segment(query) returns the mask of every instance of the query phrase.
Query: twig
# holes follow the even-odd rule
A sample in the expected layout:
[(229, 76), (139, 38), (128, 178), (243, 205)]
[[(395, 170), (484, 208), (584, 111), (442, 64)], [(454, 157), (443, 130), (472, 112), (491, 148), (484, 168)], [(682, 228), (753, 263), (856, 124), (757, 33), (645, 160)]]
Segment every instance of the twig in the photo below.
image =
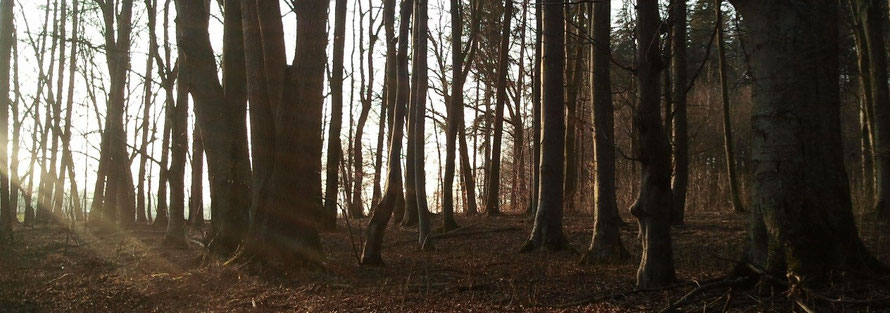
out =
[(674, 302), (669, 306), (665, 308), (660, 311), (662, 313), (668, 312), (676, 309), (687, 303), (692, 297), (709, 290), (729, 286), (734, 286), (744, 281), (744, 277), (740, 279), (730, 280), (722, 280), (707, 284), (701, 286), (693, 290)]

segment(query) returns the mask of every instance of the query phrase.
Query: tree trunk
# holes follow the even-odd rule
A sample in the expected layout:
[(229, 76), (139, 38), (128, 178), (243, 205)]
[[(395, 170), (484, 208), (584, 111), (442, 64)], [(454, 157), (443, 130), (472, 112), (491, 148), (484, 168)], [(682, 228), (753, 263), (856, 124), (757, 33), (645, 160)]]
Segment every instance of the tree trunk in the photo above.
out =
[[(534, 68), (532, 94), (532, 113), (533, 117), (532, 126), (532, 147), (533, 161), (531, 174), (532, 176), (532, 185), (530, 197), (530, 204), (526, 212), (530, 215), (536, 215), (539, 199), (539, 193), (540, 175), (539, 171), (541, 158), (541, 102), (542, 104), (541, 91), (542, 82), (541, 75), (541, 62), (535, 61)], [(537, 17), (536, 21), (535, 60), (542, 60), (542, 39), (543, 19), (540, 12), (542, 12), (542, 0), (535, 0), (536, 13)]]
[[(376, 42), (377, 42), (377, 32), (373, 29), (375, 22), (375, 18), (372, 14), (369, 18), (368, 31), (369, 29), (369, 47), (367, 50), (368, 80), (367, 84), (364, 84), (365, 77), (364, 66), (364, 62), (360, 62), (361, 73), (362, 77), (361, 96), (362, 107), (357, 124), (355, 136), (352, 146), (352, 150), (354, 173), (354, 181), (352, 187), (352, 200), (348, 208), (349, 217), (354, 218), (359, 218), (364, 217), (364, 208), (362, 199), (362, 195), (364, 172), (364, 161), (362, 151), (362, 141), (364, 133), (364, 129), (367, 122), (372, 105), (373, 99), (374, 75), (374, 64), (373, 60)], [(360, 25), (359, 33), (364, 35), (364, 29)], [(382, 136), (379, 137), (378, 143), (382, 148)], [(362, 46), (360, 51), (364, 52), (365, 50)], [(382, 112), (380, 116), (386, 116)], [(379, 148), (377, 155), (379, 157)]]
[(511, 208), (515, 211), (522, 210), (521, 204), (525, 199), (525, 150), (525, 127), (522, 116), (523, 104), (523, 97), (525, 86), (525, 61), (527, 24), (529, 5), (529, 0), (524, 0), (522, 4), (523, 8), (520, 27), (520, 50), (518, 62), (520, 75), (517, 80), (516, 94), (514, 100), (514, 108), (512, 118), (512, 122), (514, 130), (513, 153), (513, 185), (511, 189)]
[(753, 85), (752, 98), (752, 174), (754, 178), (751, 200), (752, 212), (748, 261), (774, 274), (806, 277), (808, 281), (840, 276), (842, 271), (848, 273), (888, 272), (870, 253), (859, 239), (854, 220), (847, 174), (844, 167), (841, 136), (838, 55), (838, 10), (836, 1), (794, 2), (772, 2), (756, 0), (731, 1), (743, 18), (751, 43), (752, 80), (759, 82)]
[(0, 100), (0, 242), (4, 242), (12, 238), (12, 227), (13, 223), (16, 219), (16, 209), (10, 205), (10, 188), (8, 172), (8, 156), (7, 152), (8, 134), (8, 114), (10, 106), (10, 101), (8, 96), (10, 89), (10, 76), (12, 48), (16, 44), (13, 40), (14, 24), (14, 5), (12, 0), (4, 0), (0, 5), (0, 81), (0, 95), (4, 95)]
[[(123, 122), (125, 110), (126, 82), (130, 65), (130, 53), (131, 25), (133, 0), (121, 0), (120, 3), (110, 1), (100, 5), (105, 23), (105, 34), (106, 56), (109, 75), (110, 87), (108, 97), (107, 119), (103, 136), (103, 144), (107, 157), (100, 158), (100, 171), (104, 171), (106, 180), (104, 184), (104, 192), (100, 190), (94, 194), (94, 201), (100, 201), (99, 205), (107, 218), (104, 223), (118, 222), (119, 226), (126, 229), (131, 227), (135, 222), (135, 190), (131, 173), (126, 141), (128, 137)], [(96, 194), (102, 193), (101, 198)]]
[[(732, 207), (734, 212), (743, 212), (744, 210), (740, 196), (737, 176), (735, 166), (734, 145), (731, 125), (727, 71), (724, 35), (722, 27), (722, 12), (720, 4), (722, 0), (716, 0), (715, 8), (716, 22), (718, 27), (716, 36), (718, 51), (719, 72), (721, 85), (722, 105), (723, 110), (724, 146), (725, 158), (729, 182), (730, 194)], [(682, 221), (682, 216), (675, 215), (675, 221)]]
[(148, 146), (149, 140), (149, 123), (151, 108), (153, 101), (152, 82), (154, 61), (153, 56), (158, 52), (155, 30), (157, 11), (157, 0), (146, 0), (145, 4), (147, 12), (149, 39), (149, 56), (146, 60), (146, 67), (143, 94), (144, 100), (143, 104), (142, 141), (140, 147), (141, 152), (140, 163), (137, 181), (137, 222), (144, 223), (147, 221), (146, 213), (145, 184), (147, 162), (149, 158)]
[(492, 126), (494, 134), (493, 138), (491, 159), (489, 163), (489, 171), (486, 179), (488, 182), (486, 194), (486, 211), (488, 216), (495, 216), (500, 215), (500, 178), (501, 156), (501, 148), (504, 119), (504, 106), (507, 99), (507, 92), (506, 88), (507, 80), (509, 45), (513, 5), (512, 0), (507, 0), (505, 3), (498, 63), (496, 101), (494, 120)]
[[(578, 95), (580, 90), (583, 67), (582, 57), (583, 46), (580, 41), (573, 37), (580, 33), (580, 30), (572, 31), (576, 27), (572, 26), (566, 29), (567, 35), (573, 36), (568, 38), (566, 46), (566, 60), (567, 60), (565, 93), (566, 99), (565, 159), (564, 196), (564, 210), (571, 212), (576, 211), (576, 200), (578, 180), (578, 150), (576, 146), (577, 128), (577, 112)], [(583, 13), (579, 10), (566, 9), (570, 15), (567, 19), (574, 22), (576, 20), (583, 20)], [(570, 49), (575, 50), (571, 53)]]
[(674, 109), (671, 127), (668, 131), (673, 131), (674, 148), (673, 146), (674, 179), (671, 186), (673, 201), (671, 211), (672, 225), (683, 225), (684, 221), (689, 177), (689, 148), (687, 87), (688, 89), (686, 57), (687, 53), (687, 6), (685, 1), (677, 0), (671, 5), (675, 11), (671, 12), (673, 23), (671, 31), (671, 67), (670, 72), (672, 77), (671, 82), (671, 103)]
[[(453, 186), (456, 169), (456, 153), (458, 142), (458, 135), (461, 134), (461, 174), (469, 174), (469, 180), (466, 175), (462, 176), (464, 181), (473, 180), (469, 168), (468, 156), (464, 131), (465, 127), (463, 119), (464, 99), (463, 89), (465, 82), (468, 67), (465, 66), (465, 58), (470, 55), (469, 61), (475, 53), (476, 43), (475, 37), (478, 30), (478, 23), (474, 23), (469, 37), (472, 42), (468, 46), (469, 53), (462, 48), (463, 32), (463, 9), (460, 0), (451, 0), (451, 6), (456, 9), (451, 10), (452, 50), (452, 59), (453, 65), (450, 103), (447, 108), (446, 143), (446, 161), (443, 186), (443, 230), (447, 231), (459, 227), (454, 219), (454, 203)], [(472, 18), (477, 19), (478, 1), (471, 1)], [(468, 198), (473, 204), (472, 210), (475, 214), (475, 201)], [(462, 164), (465, 157), (467, 161), (466, 167)], [(467, 191), (474, 195), (472, 188)]]
[(414, 125), (409, 125), (415, 133), (415, 185), (417, 201), (417, 211), (419, 242), (421, 249), (427, 249), (431, 247), (427, 239), (430, 233), (430, 214), (428, 208), (426, 191), (425, 146), (426, 103), (428, 87), (428, 70), (427, 59), (428, 47), (427, 0), (414, 0), (415, 7), (414, 28), (414, 40), (413, 40), (415, 71), (413, 75), (415, 85), (412, 95), (414, 106), (413, 114), (415, 115)]
[(342, 126), (343, 102), (344, 55), (345, 35), (346, 7), (346, 0), (335, 0), (334, 17), (333, 50), (330, 87), (331, 91), (331, 118), (329, 127), (326, 172), (325, 198), (323, 219), (320, 223), (320, 228), (329, 229), (335, 229), (337, 214), (338, 175), (340, 163), (343, 157), (340, 135)]
[(248, 227), (250, 195), (250, 167), (247, 144), (246, 117), (246, 83), (243, 39), (240, 7), (236, 0), (226, 0), (225, 18), (223, 40), (223, 82), (221, 86), (217, 76), (217, 69), (208, 33), (209, 9), (207, 3), (178, 0), (176, 4), (178, 33), (177, 42), (187, 61), (180, 70), (189, 72), (189, 91), (194, 99), (196, 122), (201, 132), (207, 157), (211, 191), (211, 219), (213, 228), (211, 250), (222, 255), (228, 255), (238, 247), (244, 238)]
[[(874, 149), (874, 110), (872, 94), (872, 86), (870, 74), (870, 61), (867, 43), (864, 21), (860, 16), (854, 14), (852, 21), (852, 25), (857, 54), (857, 63), (859, 71), (860, 99), (860, 118), (861, 143), (862, 191), (865, 205), (870, 206), (874, 205), (875, 195), (875, 168), (874, 164), (875, 158)], [(851, 9), (855, 8), (857, 1), (849, 1)]]
[[(21, 145), (21, 130), (24, 119), (24, 115), (20, 116), (21, 95), (19, 75), (18, 47), (15, 41), (16, 37), (14, 33), (12, 35), (13, 44), (11, 45), (12, 55), (12, 86), (15, 86), (15, 96), (10, 108), (13, 125), (12, 130), (10, 162), (10, 167), (9, 171), (10, 179), (10, 190), (9, 205), (14, 214), (12, 216), (12, 222), (17, 224), (18, 220), (16, 216), (19, 206), (20, 193), (22, 190), (22, 178), (19, 173), (19, 167), (20, 161), (19, 156)], [(3, 17), (2, 5), (0, 5), (0, 19), (3, 19)], [(0, 26), (5, 25), (3, 20), (0, 20)]]
[(886, 19), (886, 1), (874, 0), (859, 0), (860, 12), (864, 12), (862, 18), (865, 31), (865, 41), (870, 62), (869, 66), (875, 125), (874, 134), (874, 143), (876, 174), (876, 196), (875, 213), (882, 218), (890, 217), (890, 176), (890, 137), (890, 89), (887, 82), (888, 77), (887, 70), (887, 57), (884, 38), (884, 23)]
[(568, 243), (563, 231), (563, 196), (565, 129), (564, 79), (565, 63), (564, 4), (555, 2), (543, 3), (542, 24), (541, 84), (542, 96), (542, 130), (539, 199), (534, 226), (529, 239), (520, 251), (531, 251), (542, 247), (551, 250), (560, 250), (568, 248)]
[(171, 163), (169, 171), (170, 193), (170, 202), (168, 222), (164, 239), (164, 245), (175, 247), (186, 247), (184, 220), (185, 202), (185, 187), (184, 180), (186, 157), (188, 146), (188, 115), (189, 91), (192, 84), (188, 63), (190, 60), (180, 52), (179, 61), (179, 69), (177, 80), (177, 94), (176, 105), (172, 112), (171, 141)]
[[(267, 153), (269, 164), (255, 163), (267, 177), (254, 177), (256, 194), (251, 205), (253, 217), (244, 256), (249, 258), (255, 255), (260, 262), (282, 264), (290, 268), (304, 264), (314, 266), (321, 264), (324, 258), (316, 226), (323, 212), (321, 176), (323, 100), (325, 53), (327, 42), (327, 18), (328, 0), (299, 0), (294, 3), (297, 17), (297, 34), (298, 40), (293, 65), (285, 65), (283, 29), (278, 1), (242, 1), (245, 30), (244, 38), (251, 102), (269, 112), (276, 108), (274, 117), (267, 115), (251, 121), (271, 124), (274, 141), (262, 143), (268, 146), (253, 146)], [(264, 131), (269, 133), (268, 124)], [(205, 141), (208, 133), (203, 132)]]
[[(361, 265), (383, 265), (381, 253), (384, 233), (394, 209), (404, 205), (405, 197), (402, 193), (402, 183), (400, 155), (402, 146), (403, 128), (409, 94), (408, 57), (408, 32), (413, 0), (401, 0), (397, 59), (395, 65), (397, 69), (397, 76), (394, 81), (397, 85), (397, 98), (395, 102), (393, 125), (391, 132), (389, 149), (387, 181), (383, 197), (379, 203), (373, 208), (369, 224), (367, 228), (367, 236), (362, 253)], [(387, 4), (394, 5), (394, 0), (388, 0)]]
[(658, 30), (660, 21), (657, 1), (646, 1), (637, 4), (638, 71), (639, 103), (634, 117), (638, 130), (638, 139), (640, 143), (639, 156), (641, 160), (641, 173), (640, 190), (636, 201), (630, 211), (638, 218), (641, 234), (643, 254), (637, 275), (637, 286), (642, 289), (663, 287), (672, 284), (676, 280), (672, 254), (672, 246), (670, 234), (671, 215), (670, 162), (667, 138), (663, 133), (658, 84), (662, 61), (658, 39)]
[(165, 83), (165, 88), (166, 98), (164, 106), (161, 111), (164, 117), (164, 124), (162, 132), (162, 137), (161, 158), (159, 168), (156, 215), (152, 225), (158, 227), (167, 225), (168, 221), (168, 169), (170, 150), (170, 143), (172, 120), (172, 116), (176, 103), (172, 95), (174, 79), (172, 73), (168, 73)]
[[(47, 223), (51, 217), (52, 203), (52, 184), (56, 179), (50, 179), (50, 172), (49, 168), (53, 166), (49, 161), (49, 155), (51, 152), (49, 145), (54, 135), (54, 109), (57, 109), (53, 89), (53, 80), (55, 76), (56, 60), (55, 56), (59, 43), (64, 41), (58, 40), (59, 36), (59, 28), (60, 10), (58, 2), (53, 2), (52, 10), (53, 14), (53, 29), (50, 35), (51, 43), (50, 51), (48, 55), (50, 60), (48, 74), (45, 76), (41, 74), (38, 78), (44, 80), (48, 93), (44, 96), (39, 93), (37, 97), (46, 98), (46, 112), (43, 123), (39, 124), (42, 129), (40, 144), (39, 149), (41, 151), (40, 164), (40, 180), (37, 190), (37, 209), (35, 217), (35, 222), (40, 223)], [(50, 4), (49, 0), (46, 5), (48, 11)]]
[(620, 219), (617, 206), (616, 189), (614, 110), (611, 93), (611, 5), (609, 1), (601, 1), (592, 4), (591, 25), (593, 40), (591, 47), (592, 70), (591, 77), (591, 98), (593, 102), (594, 142), (596, 175), (595, 176), (595, 201), (593, 234), (590, 246), (582, 259), (582, 263), (613, 264), (626, 262), (630, 257), (620, 237)]
[(202, 229), (204, 224), (204, 213), (203, 192), (204, 188), (203, 184), (204, 180), (204, 151), (203, 140), (199, 128), (195, 126), (193, 136), (192, 146), (191, 175), (191, 194), (189, 220), (192, 226), (198, 229)]

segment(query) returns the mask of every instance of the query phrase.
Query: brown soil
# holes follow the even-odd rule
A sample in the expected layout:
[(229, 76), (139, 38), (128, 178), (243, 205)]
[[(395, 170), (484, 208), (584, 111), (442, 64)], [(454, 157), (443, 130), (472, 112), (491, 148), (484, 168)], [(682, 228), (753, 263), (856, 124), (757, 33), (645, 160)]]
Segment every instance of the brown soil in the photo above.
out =
[[(526, 216), (458, 218), (458, 223), (465, 226), (449, 238), (434, 241), (435, 251), (418, 251), (415, 230), (391, 226), (387, 231), (384, 251), (385, 267), (359, 267), (356, 260), (362, 237), (355, 219), (348, 228), (341, 219), (340, 232), (321, 234), (329, 262), (326, 271), (278, 275), (247, 268), (221, 265), (218, 260), (204, 261), (199, 231), (189, 234), (194, 240), (188, 249), (172, 249), (161, 246), (163, 230), (143, 226), (133, 231), (98, 234), (79, 225), (69, 231), (63, 226), (17, 227), (15, 244), (0, 248), (0, 312), (221, 312), (314, 311), (362, 312), (434, 311), (439, 312), (564, 311), (629, 312), (660, 310), (695, 288), (694, 283), (725, 275), (734, 265), (717, 258), (739, 259), (746, 230), (745, 216), (714, 212), (689, 214), (686, 225), (673, 230), (675, 258), (679, 277), (686, 284), (669, 290), (632, 293), (640, 248), (636, 235), (636, 223), (627, 215), (622, 237), (632, 256), (632, 262), (619, 266), (589, 266), (576, 264), (579, 255), (568, 252), (517, 254), (517, 250), (528, 236), (532, 224)], [(728, 311), (768, 311), (788, 312), (797, 308), (782, 295), (754, 297), (747, 293), (735, 292)], [(573, 247), (579, 251), (585, 251), (590, 238), (592, 217), (575, 215), (566, 218), (566, 233)], [(721, 311), (727, 299), (725, 289), (683, 306), (684, 311)], [(886, 263), (890, 259), (890, 247), (885, 232), (873, 230), (862, 232), (874, 252)], [(878, 311), (890, 309), (877, 304), (840, 304), (823, 306), (818, 310)], [(571, 304), (598, 297), (594, 304)], [(873, 296), (890, 294), (887, 290), (875, 290)]]

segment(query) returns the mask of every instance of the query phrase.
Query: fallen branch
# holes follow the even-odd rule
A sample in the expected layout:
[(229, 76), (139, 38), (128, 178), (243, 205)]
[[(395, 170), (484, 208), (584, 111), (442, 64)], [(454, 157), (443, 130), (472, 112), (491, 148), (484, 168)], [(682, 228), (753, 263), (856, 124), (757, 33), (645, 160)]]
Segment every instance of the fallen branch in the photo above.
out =
[(743, 282), (745, 280), (742, 278), (732, 280), (722, 280), (703, 285), (693, 290), (674, 302), (669, 306), (661, 310), (660, 312), (663, 313), (672, 311), (682, 306), (688, 302), (688, 300), (697, 295), (709, 290), (725, 287), (730, 287), (735, 286)]
[[(686, 283), (681, 283), (659, 288), (647, 289), (635, 289), (609, 294), (609, 295), (593, 297), (572, 302), (548, 306), (552, 308), (566, 308), (594, 304), (612, 299), (621, 297), (622, 298), (630, 295), (653, 292), (665, 291), (696, 284), (695, 282), (690, 282)], [(718, 279), (723, 281), (723, 278)]]
[[(428, 236), (427, 240), (436, 239), (443, 239), (459, 237), (471, 236), (484, 234), (505, 232), (518, 231), (522, 229), (518, 227), (503, 227), (492, 229), (484, 230), (468, 232), (458, 232), (454, 231), (443, 233), (436, 234), (432, 234)], [(408, 240), (398, 241), (391, 244), (388, 246), (413, 243), (418, 241), (415, 239)], [(464, 227), (463, 229), (469, 228), (471, 226)]]

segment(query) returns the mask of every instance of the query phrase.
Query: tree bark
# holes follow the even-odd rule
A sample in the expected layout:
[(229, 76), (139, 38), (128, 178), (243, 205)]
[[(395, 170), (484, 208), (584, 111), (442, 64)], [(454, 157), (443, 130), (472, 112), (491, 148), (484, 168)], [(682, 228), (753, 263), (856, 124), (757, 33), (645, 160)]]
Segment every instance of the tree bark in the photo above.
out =
[(171, 132), (171, 162), (169, 171), (170, 197), (169, 217), (164, 239), (164, 244), (173, 247), (186, 247), (184, 220), (185, 202), (185, 187), (184, 180), (186, 157), (188, 146), (188, 99), (190, 87), (192, 83), (190, 74), (188, 70), (190, 60), (181, 51), (178, 65), (180, 69), (177, 79), (177, 94), (176, 105), (173, 109)]
[[(397, 95), (397, 68), (396, 64), (397, 60), (397, 40), (395, 37), (395, 0), (383, 0), (383, 14), (386, 43), (386, 59), (384, 85), (384, 100), (381, 104), (380, 122), (379, 123), (377, 147), (377, 155), (375, 161), (374, 191), (372, 202), (372, 208), (378, 205), (382, 196), (380, 184), (382, 173), (382, 156), (384, 153), (384, 134), (385, 130), (384, 125), (389, 120), (390, 130), (393, 126), (392, 120), (387, 117), (394, 114)], [(396, 217), (397, 222), (401, 216)]]
[[(116, 221), (121, 228), (128, 229), (135, 223), (135, 188), (132, 177), (126, 143), (127, 137), (123, 122), (125, 102), (126, 82), (130, 64), (130, 44), (133, 0), (122, 0), (118, 2), (107, 1), (100, 4), (105, 23), (105, 46), (110, 85), (108, 99), (107, 118), (103, 136), (103, 144), (107, 157), (100, 158), (100, 170), (105, 172), (104, 192), (100, 190), (94, 194), (94, 202), (99, 201), (99, 205), (107, 218), (105, 220), (106, 225)], [(102, 193), (102, 197), (98, 197), (97, 193)]]
[(486, 211), (488, 216), (495, 216), (500, 215), (499, 198), (500, 200), (500, 178), (501, 156), (501, 148), (504, 119), (504, 107), (507, 100), (507, 92), (506, 88), (507, 80), (509, 45), (513, 5), (512, 0), (507, 0), (505, 3), (498, 63), (496, 101), (494, 120), (492, 126), (494, 134), (493, 138), (491, 159), (489, 163), (489, 172), (486, 179), (488, 182), (486, 194)]
[(0, 243), (12, 239), (13, 234), (12, 226), (16, 218), (16, 209), (10, 205), (10, 188), (8, 172), (9, 157), (7, 153), (8, 131), (8, 117), (10, 106), (9, 94), (10, 90), (10, 74), (12, 49), (15, 44), (13, 40), (14, 24), (14, 5), (12, 0), (4, 0), (0, 5), (0, 80), (3, 80), (0, 84), (0, 106)]
[[(724, 146), (725, 158), (728, 176), (732, 208), (734, 212), (742, 212), (744, 211), (739, 192), (739, 186), (735, 166), (734, 145), (730, 114), (729, 96), (725, 47), (724, 34), (722, 27), (722, 12), (720, 4), (722, 0), (715, 0), (715, 11), (717, 27), (717, 39), (719, 71), (721, 86), (722, 103), (723, 113)], [(680, 218), (675, 215), (675, 223)]]
[(874, 143), (876, 174), (876, 202), (874, 211), (879, 217), (884, 218), (890, 217), (890, 165), (890, 86), (888, 86), (887, 61), (886, 45), (884, 39), (884, 23), (886, 19), (886, 1), (872, 0), (859, 0), (859, 6), (860, 12), (864, 12), (861, 17), (865, 32), (865, 41), (868, 51), (870, 76), (875, 125), (874, 132)]
[(643, 251), (641, 262), (637, 274), (637, 286), (642, 289), (664, 287), (676, 281), (672, 252), (672, 246), (670, 233), (672, 196), (670, 186), (670, 174), (671, 168), (667, 137), (663, 134), (658, 84), (660, 71), (662, 67), (658, 41), (659, 15), (657, 1), (645, 1), (637, 4), (637, 36), (638, 40), (637, 69), (639, 102), (633, 118), (638, 128), (638, 139), (640, 143), (639, 156), (641, 160), (640, 190), (637, 198), (631, 209), (632, 214), (637, 217), (640, 227)]
[[(541, 140), (541, 106), (542, 100), (541, 95), (542, 77), (541, 68), (541, 62), (534, 62), (534, 69), (532, 93), (532, 134), (532, 149), (533, 159), (531, 175), (532, 177), (532, 185), (530, 197), (530, 204), (526, 212), (530, 215), (536, 215), (539, 199), (539, 192), (540, 176), (539, 172), (541, 157), (541, 150), (540, 146)], [(542, 28), (543, 30), (541, 11), (542, 13), (542, 0), (535, 0), (536, 19), (535, 60), (542, 60)]]
[(146, 67), (143, 92), (144, 102), (143, 101), (142, 141), (140, 147), (141, 153), (139, 170), (137, 178), (137, 196), (136, 200), (137, 222), (144, 223), (147, 221), (146, 213), (145, 184), (147, 162), (149, 157), (148, 149), (149, 137), (149, 123), (151, 108), (153, 101), (152, 82), (154, 61), (153, 57), (157, 52), (158, 48), (157, 44), (155, 31), (157, 11), (157, 0), (146, 0), (145, 3), (147, 13), (149, 38), (149, 57), (146, 58)]
[(404, 205), (405, 197), (402, 193), (402, 180), (400, 156), (402, 144), (403, 128), (409, 94), (408, 57), (408, 27), (412, 11), (412, 0), (401, 0), (397, 59), (395, 65), (397, 69), (397, 76), (394, 81), (397, 82), (397, 98), (395, 102), (393, 125), (390, 138), (387, 181), (383, 197), (379, 203), (373, 208), (369, 224), (367, 228), (367, 236), (362, 253), (361, 265), (384, 265), (381, 253), (383, 238), (387, 225), (396, 208)]
[(194, 128), (192, 145), (191, 176), (191, 199), (189, 203), (189, 220), (192, 226), (198, 229), (202, 229), (204, 224), (204, 205), (203, 201), (204, 181), (204, 150), (203, 141), (199, 127)]
[(178, 33), (177, 41), (186, 61), (179, 71), (187, 71), (190, 79), (189, 90), (194, 100), (196, 121), (203, 138), (207, 157), (211, 191), (211, 220), (213, 224), (211, 250), (222, 255), (231, 254), (240, 244), (245, 237), (249, 222), (250, 187), (249, 183), (250, 171), (247, 142), (246, 119), (246, 84), (243, 37), (240, 7), (236, 0), (226, 0), (226, 4), (223, 40), (223, 81), (221, 86), (217, 74), (217, 69), (208, 33), (209, 8), (205, 2), (177, 0), (176, 4)]
[(337, 214), (338, 175), (340, 163), (343, 157), (340, 135), (342, 126), (343, 102), (344, 55), (345, 37), (346, 5), (346, 0), (336, 0), (334, 11), (334, 31), (332, 64), (331, 73), (331, 117), (329, 126), (326, 171), (325, 202), (324, 207), (325, 213), (319, 228), (330, 229), (335, 229)]
[[(361, 98), (362, 107), (356, 127), (355, 137), (352, 144), (352, 150), (354, 173), (354, 180), (352, 186), (352, 198), (347, 210), (350, 218), (359, 218), (364, 217), (364, 207), (362, 199), (362, 194), (364, 174), (364, 157), (362, 153), (362, 141), (364, 134), (364, 129), (368, 119), (372, 104), (374, 81), (374, 64), (373, 60), (376, 42), (377, 42), (377, 33), (373, 28), (376, 20), (374, 16), (370, 14), (368, 26), (369, 34), (369, 41), (366, 58), (368, 67), (367, 77), (368, 83), (364, 84), (365, 79), (364, 64), (363, 60), (360, 60), (362, 65), (360, 70), (362, 75)], [(364, 35), (364, 28), (360, 25), (359, 33)], [(382, 135), (379, 142), (377, 143), (382, 146)], [(359, 49), (364, 52), (364, 46)]]
[(807, 281), (839, 276), (841, 271), (849, 273), (886, 273), (887, 269), (870, 254), (859, 238), (853, 216), (848, 178), (844, 167), (841, 136), (838, 55), (838, 10), (836, 1), (821, 0), (814, 2), (773, 2), (757, 0), (741, 1), (731, 1), (743, 18), (750, 39), (751, 53), (752, 77), (756, 83), (752, 92), (752, 174), (754, 178), (751, 200), (752, 214), (748, 262), (762, 267), (774, 274), (807, 277)]
[(409, 126), (415, 134), (415, 185), (417, 201), (417, 212), (419, 241), (420, 248), (425, 250), (432, 247), (427, 239), (430, 233), (430, 214), (428, 208), (426, 189), (425, 146), (426, 103), (428, 87), (428, 67), (427, 63), (428, 45), (428, 34), (427, 13), (428, 9), (427, 0), (414, 0), (414, 8), (415, 14), (414, 21), (413, 59), (416, 71), (412, 73), (415, 85), (412, 89), (412, 95), (414, 106), (413, 114), (415, 115), (414, 124)]
[(675, 11), (671, 12), (673, 23), (671, 30), (671, 81), (671, 101), (674, 111), (670, 113), (673, 117), (670, 124), (674, 142), (673, 152), (674, 178), (671, 188), (673, 200), (671, 212), (671, 220), (673, 225), (683, 225), (684, 223), (689, 174), (689, 148), (687, 91), (688, 87), (687, 74), (688, 68), (686, 58), (687, 52), (687, 5), (685, 1), (677, 0), (670, 5)]
[(595, 167), (596, 172), (594, 189), (595, 197), (593, 236), (588, 250), (582, 259), (582, 263), (607, 264), (615, 264), (627, 262), (631, 258), (620, 237), (620, 220), (616, 197), (616, 187), (614, 111), (611, 93), (611, 5), (609, 1), (601, 1), (592, 4), (591, 25), (593, 40), (591, 47), (592, 70), (590, 79), (591, 83), (591, 98), (593, 102), (594, 141)]
[(252, 206), (253, 217), (245, 257), (256, 255), (261, 262), (280, 264), (289, 267), (303, 265), (318, 266), (324, 261), (324, 255), (316, 226), (323, 212), (321, 175), (323, 100), (325, 53), (327, 42), (327, 20), (328, 0), (299, 0), (294, 3), (297, 17), (297, 44), (292, 65), (286, 66), (279, 5), (276, 1), (242, 1), (245, 30), (244, 38), (251, 102), (258, 101), (258, 105), (278, 108), (273, 120), (264, 121), (273, 125), (274, 137), (273, 146), (265, 147), (264, 151), (271, 152), (271, 164), (264, 170), (269, 176), (260, 181)]
[(539, 199), (534, 226), (529, 239), (519, 251), (529, 251), (541, 248), (552, 250), (568, 249), (568, 243), (563, 231), (563, 199), (565, 120), (564, 85), (565, 58), (564, 4), (555, 2), (543, 3), (542, 22), (541, 86), (542, 94), (542, 130)]

